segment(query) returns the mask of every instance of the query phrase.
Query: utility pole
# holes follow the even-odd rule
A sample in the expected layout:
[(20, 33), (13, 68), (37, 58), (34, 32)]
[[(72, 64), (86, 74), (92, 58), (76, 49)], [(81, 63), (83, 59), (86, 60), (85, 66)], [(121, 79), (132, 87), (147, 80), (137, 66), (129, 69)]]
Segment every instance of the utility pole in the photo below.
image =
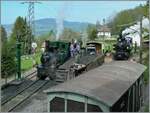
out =
[(33, 33), (28, 32), (31, 31), (27, 29), (29, 28), (26, 28), (26, 32), (28, 35), (28, 41), (27, 39), (28, 42), (26, 43), (29, 43), (29, 47), (28, 45), (29, 49), (30, 52), (28, 53), (31, 53), (32, 47), (31, 46), (34, 39), (35, 33), (35, 20), (34, 11), (34, 7), (35, 3), (40, 3), (42, 2), (32, 1), (28, 1), (24, 2), (21, 2), (21, 4), (28, 4), (28, 9), (27, 22), (29, 27), (31, 28), (32, 32)]
[(17, 37), (17, 41), (16, 46), (17, 44), (17, 50), (16, 48), (17, 52), (16, 50), (17, 63), (17, 79), (20, 80), (21, 80), (21, 45), (20, 40), (21, 36), (19, 32), (18, 31)]
[(103, 19), (103, 39), (105, 36), (105, 19)]
[(142, 45), (143, 40), (142, 35), (142, 15), (140, 18), (140, 53), (139, 56), (141, 65), (142, 63), (142, 52), (143, 48), (142, 50), (143, 43)]
[(104, 49), (103, 53), (107, 52), (106, 51), (105, 42), (105, 19), (103, 19), (103, 43)]

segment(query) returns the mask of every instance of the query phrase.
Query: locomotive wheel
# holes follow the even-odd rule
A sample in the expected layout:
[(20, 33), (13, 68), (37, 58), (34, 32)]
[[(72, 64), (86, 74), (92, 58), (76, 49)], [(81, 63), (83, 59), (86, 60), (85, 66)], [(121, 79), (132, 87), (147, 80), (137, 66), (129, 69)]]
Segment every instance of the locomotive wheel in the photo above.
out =
[(45, 80), (46, 78), (46, 76), (42, 76), (38, 78), (41, 80)]
[(56, 78), (56, 76), (50, 76), (50, 78), (49, 76), (50, 80), (55, 80)]

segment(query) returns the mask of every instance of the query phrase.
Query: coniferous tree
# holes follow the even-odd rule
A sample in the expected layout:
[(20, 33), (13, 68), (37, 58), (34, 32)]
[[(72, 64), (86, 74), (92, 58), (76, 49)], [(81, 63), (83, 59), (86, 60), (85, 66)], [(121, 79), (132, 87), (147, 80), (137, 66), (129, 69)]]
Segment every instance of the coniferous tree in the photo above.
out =
[[(122, 28), (123, 27), (118, 27), (118, 25), (124, 25), (135, 22), (139, 21), (139, 18), (141, 15), (145, 17), (149, 17), (148, 11), (149, 9), (148, 1), (147, 4), (138, 6), (133, 9), (124, 10), (116, 14), (116, 15), (108, 24), (111, 29), (111, 33), (114, 34), (118, 34), (119, 32)], [(125, 26), (125, 28), (131, 26), (129, 25), (130, 26)]]
[(63, 34), (61, 34), (59, 39), (61, 40), (65, 40), (70, 41), (73, 39), (74, 39), (78, 40), (81, 36), (80, 37), (80, 33), (76, 32), (71, 29), (67, 28), (64, 28), (63, 32), (61, 33)]
[(32, 35), (32, 31), (30, 27), (29, 27), (27, 23), (26, 18), (25, 19), (19, 16), (18, 18), (17, 18), (12, 31), (11, 37), (12, 43), (13, 41), (15, 46), (17, 40), (18, 41), (21, 43), (22, 49), (22, 54), (29, 54), (31, 51), (31, 44), (32, 40), (31, 40), (33, 36)]
[(8, 41), (7, 38), (7, 34), (3, 26), (0, 27), (1, 35), (2, 48), (1, 61), (1, 69), (2, 77), (6, 77), (7, 78), (8, 76), (13, 74), (14, 72), (15, 74), (16, 68), (15, 55), (13, 50), (12, 48), (11, 41)]
[(87, 31), (88, 37), (86, 37), (90, 40), (95, 40), (97, 37), (97, 30), (95, 25), (90, 25), (87, 27)]
[(1, 37), (1, 42), (4, 43), (7, 41), (7, 34), (4, 27), (2, 26), (0, 27)]

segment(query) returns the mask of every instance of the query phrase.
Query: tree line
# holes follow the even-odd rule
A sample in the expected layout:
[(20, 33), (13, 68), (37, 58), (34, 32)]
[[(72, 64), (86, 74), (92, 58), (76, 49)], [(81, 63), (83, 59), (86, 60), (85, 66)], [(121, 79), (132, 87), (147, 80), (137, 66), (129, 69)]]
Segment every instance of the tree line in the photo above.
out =
[(149, 18), (148, 9), (149, 11), (149, 1), (146, 1), (148, 2), (144, 5), (141, 5), (136, 7), (132, 9), (129, 9), (121, 11), (114, 16), (108, 23), (108, 25), (111, 29), (111, 33), (115, 35), (119, 33), (121, 30), (121, 29), (125, 29), (123, 28), (128, 27), (130, 26), (121, 27), (118, 27), (118, 25), (129, 24), (127, 23), (132, 23), (139, 20), (140, 16), (143, 16)]
[(16, 71), (16, 45), (17, 41), (21, 43), (22, 47), (21, 45), (21, 53), (22, 55), (27, 54), (29, 54), (31, 52), (30, 47), (30, 39), (32, 36), (32, 31), (30, 27), (27, 23), (26, 18), (21, 17), (19, 16), (16, 20), (13, 27), (11, 35), (8, 38), (5, 28), (2, 26), (0, 26), (1, 36), (2, 50), (1, 54), (2, 52), (1, 59), (1, 71), (2, 77), (4, 77), (14, 74)]

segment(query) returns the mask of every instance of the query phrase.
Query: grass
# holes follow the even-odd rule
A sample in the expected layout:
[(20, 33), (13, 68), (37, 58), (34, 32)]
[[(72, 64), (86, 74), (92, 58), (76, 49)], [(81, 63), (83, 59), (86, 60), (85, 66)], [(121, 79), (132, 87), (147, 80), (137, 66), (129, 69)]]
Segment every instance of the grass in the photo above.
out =
[(149, 112), (149, 104), (145, 106), (144, 112)]
[(22, 56), (21, 61), (21, 71), (26, 71), (31, 69), (32, 67), (33, 69), (34, 64), (33, 60), (35, 60), (36, 63), (40, 64), (40, 61), (41, 53), (35, 53), (37, 54), (33, 55)]
[(116, 43), (116, 40), (105, 40), (105, 42), (104, 46), (105, 44), (104, 48), (105, 52), (107, 49), (109, 51), (114, 52), (113, 46), (114, 47), (113, 45)]

